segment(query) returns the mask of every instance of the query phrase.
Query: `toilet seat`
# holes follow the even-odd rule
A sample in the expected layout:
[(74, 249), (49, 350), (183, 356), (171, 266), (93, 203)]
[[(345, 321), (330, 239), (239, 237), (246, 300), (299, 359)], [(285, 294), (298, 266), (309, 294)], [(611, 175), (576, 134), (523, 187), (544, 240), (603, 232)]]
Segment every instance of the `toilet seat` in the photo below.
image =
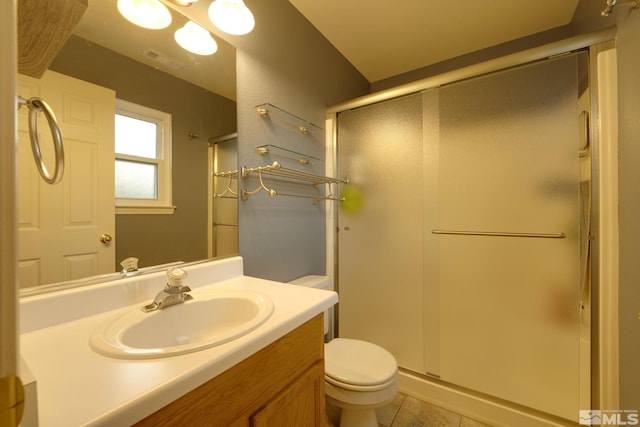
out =
[(372, 343), (358, 340), (342, 338), (336, 338), (325, 345), (325, 380), (332, 385), (343, 389), (357, 391), (376, 391), (390, 387), (397, 381), (398, 369), (396, 360), (388, 351)]

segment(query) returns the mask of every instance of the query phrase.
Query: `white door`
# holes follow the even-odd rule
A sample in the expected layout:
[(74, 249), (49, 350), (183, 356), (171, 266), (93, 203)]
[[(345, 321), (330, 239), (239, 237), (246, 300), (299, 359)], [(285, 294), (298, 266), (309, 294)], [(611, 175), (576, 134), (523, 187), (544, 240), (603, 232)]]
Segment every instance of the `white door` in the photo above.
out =
[[(65, 167), (63, 180), (57, 185), (46, 184), (40, 177), (35, 167), (28, 132), (28, 112), (26, 106), (19, 109), (18, 217), (19, 227), (19, 279), (21, 288), (70, 280), (115, 271), (115, 242), (101, 243), (101, 235), (108, 235), (115, 239), (114, 182), (114, 134), (115, 92), (111, 90), (48, 70), (40, 80), (18, 75), (18, 94), (24, 98), (41, 97), (54, 111), (63, 137), (65, 152)], [(43, 155), (48, 169), (53, 170), (53, 145), (46, 119), (42, 115), (39, 121), (40, 137)]]

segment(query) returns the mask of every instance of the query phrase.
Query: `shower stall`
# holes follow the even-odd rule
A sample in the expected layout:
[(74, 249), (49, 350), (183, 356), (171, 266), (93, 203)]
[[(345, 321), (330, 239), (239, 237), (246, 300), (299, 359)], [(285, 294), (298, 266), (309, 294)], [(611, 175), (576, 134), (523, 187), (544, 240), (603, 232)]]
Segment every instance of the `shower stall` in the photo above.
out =
[(333, 111), (337, 172), (351, 181), (342, 189), (345, 200), (336, 210), (336, 284), (340, 296), (336, 334), (375, 342), (393, 353), (403, 371), (433, 383), (511, 406), (576, 422), (580, 411), (592, 408), (592, 321), (598, 310), (591, 310), (597, 283), (593, 276), (593, 240), (598, 232), (592, 220), (596, 149), (591, 118), (597, 96), (589, 85), (593, 79), (589, 48), (523, 61), (434, 84), (420, 90)]
[(208, 173), (209, 177), (208, 188), (208, 258), (239, 254), (238, 229), (238, 175), (237, 170), (238, 158), (237, 133), (233, 133), (216, 137), (210, 137), (208, 141)]

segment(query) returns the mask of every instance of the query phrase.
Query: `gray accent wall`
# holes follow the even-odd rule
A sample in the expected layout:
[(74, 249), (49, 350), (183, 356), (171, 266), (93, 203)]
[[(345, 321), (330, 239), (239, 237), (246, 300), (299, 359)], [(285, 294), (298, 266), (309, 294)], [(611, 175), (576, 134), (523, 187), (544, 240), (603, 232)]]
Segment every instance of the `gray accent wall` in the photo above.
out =
[[(292, 128), (287, 119), (273, 115), (268, 119), (259, 118), (254, 107), (265, 102), (273, 104), (306, 120), (324, 127), (326, 107), (369, 93), (369, 82), (286, 0), (247, 0), (246, 4), (256, 16), (256, 26), (252, 33), (230, 40), (238, 49), (238, 121), (239, 161), (241, 166), (253, 167), (262, 166), (277, 161), (285, 165), (318, 174), (324, 174), (324, 162), (312, 160), (307, 168), (279, 155), (263, 156), (257, 153), (256, 146), (272, 144), (324, 159), (325, 131), (313, 132), (309, 135), (301, 135)], [(322, 201), (315, 205), (308, 199), (282, 196), (270, 197), (263, 191), (239, 203), (240, 253), (244, 259), (245, 274), (273, 280), (286, 281), (308, 274), (326, 274), (325, 210), (329, 201)], [(240, 180), (240, 186), (253, 191), (258, 184), (254, 178)], [(298, 186), (279, 183), (274, 187), (297, 191), (306, 191)]]
[[(161, 264), (178, 260), (191, 261), (207, 258), (207, 195), (208, 137), (236, 132), (236, 102), (179, 79), (80, 38), (72, 36), (50, 68), (55, 71), (115, 90), (117, 98), (172, 114), (172, 161), (173, 203), (177, 208), (173, 214), (144, 215), (116, 214), (116, 264), (113, 271), (121, 270), (119, 263), (124, 259), (132, 256), (138, 258), (140, 267)], [(187, 135), (192, 132), (201, 137), (193, 140)]]

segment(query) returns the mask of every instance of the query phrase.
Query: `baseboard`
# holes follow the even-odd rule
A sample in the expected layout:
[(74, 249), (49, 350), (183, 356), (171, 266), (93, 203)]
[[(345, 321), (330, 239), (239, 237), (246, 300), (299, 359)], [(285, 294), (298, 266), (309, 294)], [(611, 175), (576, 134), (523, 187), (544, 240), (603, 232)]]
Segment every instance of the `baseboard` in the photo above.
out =
[(425, 377), (419, 376), (402, 370), (399, 379), (399, 388), (400, 392), (452, 411), (473, 419), (495, 427), (555, 427), (576, 426), (576, 423), (551, 416), (546, 416), (540, 413), (529, 412), (522, 408), (511, 406), (506, 403), (492, 400), (486, 397), (474, 395), (463, 390), (455, 389), (439, 382), (433, 381)]

